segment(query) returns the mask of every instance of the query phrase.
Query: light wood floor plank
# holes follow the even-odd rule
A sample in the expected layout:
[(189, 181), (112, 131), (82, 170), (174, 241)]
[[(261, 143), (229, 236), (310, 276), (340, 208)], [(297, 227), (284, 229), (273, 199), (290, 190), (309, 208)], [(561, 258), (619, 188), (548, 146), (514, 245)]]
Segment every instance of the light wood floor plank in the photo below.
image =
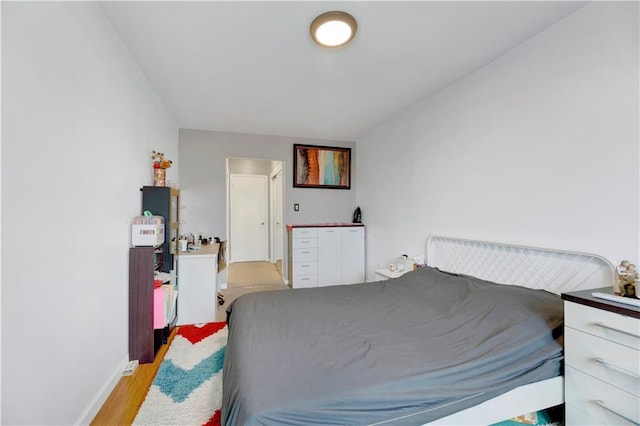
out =
[(160, 347), (153, 363), (139, 365), (133, 375), (122, 377), (91, 423), (92, 426), (113, 425), (131, 425), (150, 387), (167, 350), (177, 331), (177, 326), (169, 336), (168, 343)]

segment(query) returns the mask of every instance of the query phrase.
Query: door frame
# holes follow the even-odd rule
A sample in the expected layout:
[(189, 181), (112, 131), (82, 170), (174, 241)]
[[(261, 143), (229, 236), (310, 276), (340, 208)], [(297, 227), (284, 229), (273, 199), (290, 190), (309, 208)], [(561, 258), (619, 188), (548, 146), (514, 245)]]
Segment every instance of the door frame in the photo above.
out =
[[(270, 239), (270, 251), (269, 256), (271, 263), (275, 263), (277, 260), (276, 245), (276, 237), (277, 221), (280, 220), (284, 228), (284, 178), (283, 174), (284, 170), (282, 161), (280, 161), (278, 166), (269, 174), (269, 196), (270, 212), (269, 216), (270, 232), (269, 231)], [(280, 191), (281, 205), (281, 217), (277, 217), (276, 194), (278, 190)], [(274, 181), (279, 172), (280, 174), (280, 188), (277, 188)], [(284, 236), (279, 246), (282, 248), (282, 259), (284, 263)]]
[[(231, 215), (230, 214), (230, 160), (242, 159), (246, 160), (265, 161), (270, 161), (279, 162), (279, 165), (272, 172), (280, 169), (282, 176), (282, 207), (281, 205), (283, 227), (287, 226), (285, 225), (286, 210), (286, 161), (282, 160), (270, 160), (258, 158), (227, 157), (225, 160), (225, 204), (227, 247), (226, 246), (227, 264), (234, 262), (230, 256), (231, 252), (230, 247), (233, 243), (230, 232)], [(286, 232), (283, 231), (283, 239), (281, 243), (283, 250), (283, 280), (287, 281), (285, 275), (287, 259), (286, 252)], [(267, 247), (268, 255), (266, 260), (272, 259), (270, 250), (272, 237), (271, 231), (267, 233), (268, 241)], [(270, 204), (271, 195), (269, 191), (269, 200), (267, 203), (268, 218), (267, 219), (269, 224), (272, 223), (271, 217)], [(237, 175), (242, 173), (233, 173)]]

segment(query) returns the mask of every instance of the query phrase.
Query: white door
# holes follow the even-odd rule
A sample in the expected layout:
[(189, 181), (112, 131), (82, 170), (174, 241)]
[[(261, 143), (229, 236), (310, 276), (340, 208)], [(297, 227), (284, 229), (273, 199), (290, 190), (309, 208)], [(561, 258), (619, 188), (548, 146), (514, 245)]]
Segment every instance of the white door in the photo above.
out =
[(233, 175), (229, 175), (230, 183), (230, 235), (229, 240), (230, 262), (257, 261), (264, 261), (268, 260), (267, 254), (268, 250), (268, 229), (267, 225), (268, 209), (268, 177), (264, 175)]

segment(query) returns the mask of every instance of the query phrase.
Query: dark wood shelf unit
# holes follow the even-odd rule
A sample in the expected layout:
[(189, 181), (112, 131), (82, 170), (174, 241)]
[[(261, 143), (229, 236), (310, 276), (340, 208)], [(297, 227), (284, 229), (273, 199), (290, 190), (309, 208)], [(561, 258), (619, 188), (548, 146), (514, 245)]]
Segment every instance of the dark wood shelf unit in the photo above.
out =
[(153, 327), (153, 296), (154, 264), (155, 256), (153, 247), (131, 247), (129, 254), (129, 360), (138, 360), (140, 364), (153, 362), (157, 350), (162, 340), (155, 337), (156, 333)]
[(129, 360), (137, 360), (141, 364), (149, 363), (154, 361), (155, 355), (162, 344), (166, 344), (171, 333), (177, 322), (177, 299), (175, 303), (176, 312), (171, 323), (160, 329), (154, 329), (154, 272), (173, 272), (173, 284), (177, 290), (178, 286), (174, 255), (176, 254), (179, 227), (178, 216), (179, 190), (167, 187), (144, 186), (140, 189), (142, 193), (142, 213), (149, 210), (153, 215), (165, 217), (165, 240), (163, 244), (157, 247), (130, 247), (129, 277)]
[(169, 337), (177, 322), (177, 313), (169, 325), (159, 329), (154, 329), (153, 317), (154, 313), (154, 265), (157, 259), (153, 247), (131, 247), (130, 251), (129, 272), (129, 360), (138, 360), (140, 364), (150, 363), (154, 361), (155, 355), (160, 347), (168, 342)]

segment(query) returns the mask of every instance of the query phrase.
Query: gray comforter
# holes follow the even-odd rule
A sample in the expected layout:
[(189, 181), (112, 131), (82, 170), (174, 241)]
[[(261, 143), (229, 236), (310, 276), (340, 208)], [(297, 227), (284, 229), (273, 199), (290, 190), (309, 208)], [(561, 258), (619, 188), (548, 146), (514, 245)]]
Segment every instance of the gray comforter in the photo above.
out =
[(228, 309), (229, 334), (223, 372), (222, 422), (226, 425), (261, 425), (292, 424), (299, 425), (422, 424), (477, 404), (521, 385), (561, 375), (562, 346), (556, 339), (562, 331), (563, 307), (559, 297), (543, 291), (495, 284), (470, 277), (445, 273), (432, 268), (421, 268), (396, 279), (374, 283), (255, 293), (239, 297)]

